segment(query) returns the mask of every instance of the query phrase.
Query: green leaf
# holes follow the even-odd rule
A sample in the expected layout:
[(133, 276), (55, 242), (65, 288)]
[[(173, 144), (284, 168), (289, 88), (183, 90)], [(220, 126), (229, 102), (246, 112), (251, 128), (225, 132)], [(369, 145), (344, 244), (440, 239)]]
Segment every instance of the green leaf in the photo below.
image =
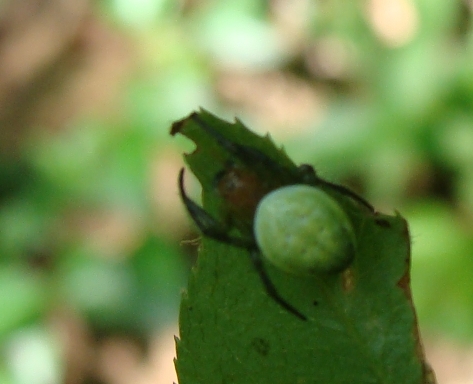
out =
[[(341, 274), (306, 277), (292, 276), (267, 264), (268, 273), (281, 295), (309, 319), (303, 321), (285, 310), (268, 296), (261, 281), (248, 256), (249, 252), (203, 237), (198, 262), (191, 275), (187, 292), (182, 297), (180, 317), (180, 337), (177, 341), (177, 356), (176, 365), (180, 384), (211, 383), (378, 383), (409, 384), (434, 383), (433, 373), (426, 366), (420, 342), (415, 313), (412, 303), (409, 280), (410, 264), (408, 225), (400, 215), (389, 216), (371, 212), (362, 204), (333, 189), (321, 187), (341, 204), (352, 221), (357, 239), (357, 252), (354, 263)], [(224, 220), (221, 214), (222, 198), (215, 187), (215, 177), (229, 161), (238, 162), (196, 123), (195, 115), (228, 139), (260, 151), (287, 168), (296, 167), (283, 151), (277, 149), (268, 137), (262, 138), (250, 132), (238, 121), (233, 124), (222, 121), (204, 110), (174, 124), (172, 134), (180, 133), (195, 141), (197, 149), (185, 159), (202, 184), (204, 208), (217, 218)]]

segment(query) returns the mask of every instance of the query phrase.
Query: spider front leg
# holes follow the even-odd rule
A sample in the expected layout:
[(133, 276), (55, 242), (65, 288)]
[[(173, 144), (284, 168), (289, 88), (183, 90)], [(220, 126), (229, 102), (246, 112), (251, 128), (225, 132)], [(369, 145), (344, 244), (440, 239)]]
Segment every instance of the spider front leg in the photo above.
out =
[(223, 227), (221, 223), (214, 218), (206, 211), (187, 196), (184, 187), (184, 168), (181, 168), (179, 175), (179, 190), (181, 198), (188, 212), (202, 233), (202, 234), (218, 241), (242, 248), (249, 249), (254, 247), (254, 243), (251, 239), (229, 235), (227, 228)]
[(339, 185), (326, 181), (322, 181), (323, 185), (324, 185), (336, 191), (349, 197), (353, 200), (354, 200), (363, 205), (370, 211), (373, 213), (377, 213), (374, 207), (368, 202), (363, 198), (354, 192), (347, 188), (343, 186)]
[(322, 185), (330, 188), (340, 193), (349, 197), (353, 200), (364, 206), (369, 210), (374, 213), (376, 212), (373, 206), (362, 197), (357, 194), (349, 189), (345, 187), (322, 179), (317, 176), (315, 170), (311, 165), (307, 164), (301, 164), (298, 168), (298, 173), (304, 184), (316, 186)]
[(224, 150), (249, 168), (264, 170), (278, 176), (280, 180), (292, 181), (293, 177), (293, 170), (287, 168), (278, 163), (261, 151), (246, 145), (240, 144), (227, 138), (202, 119), (196, 112), (190, 116), (207, 134), (215, 139), (215, 140)]

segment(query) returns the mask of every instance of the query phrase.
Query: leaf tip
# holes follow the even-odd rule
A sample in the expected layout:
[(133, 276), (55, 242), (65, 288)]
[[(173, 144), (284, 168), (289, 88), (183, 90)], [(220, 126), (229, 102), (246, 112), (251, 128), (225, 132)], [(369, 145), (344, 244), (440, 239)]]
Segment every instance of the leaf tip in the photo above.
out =
[(187, 120), (193, 119), (196, 114), (197, 116), (197, 112), (192, 112), (191, 114), (186, 117), (175, 122), (171, 125), (171, 129), (170, 132), (171, 136), (174, 136), (179, 133), (182, 133), (183, 126), (189, 121)]

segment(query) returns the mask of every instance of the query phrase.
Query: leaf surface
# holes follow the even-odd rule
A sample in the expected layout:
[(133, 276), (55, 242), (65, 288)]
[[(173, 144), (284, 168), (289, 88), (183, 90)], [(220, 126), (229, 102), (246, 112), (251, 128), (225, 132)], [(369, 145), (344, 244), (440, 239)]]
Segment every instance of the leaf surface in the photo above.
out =
[[(357, 251), (354, 263), (341, 274), (305, 277), (293, 276), (267, 265), (271, 279), (283, 297), (308, 317), (308, 321), (302, 321), (282, 308), (267, 295), (263, 285), (248, 256), (248, 252), (207, 238), (202, 239), (198, 261), (191, 275), (187, 291), (183, 294), (180, 313), (180, 337), (177, 341), (176, 366), (180, 384), (221, 383), (268, 383), (275, 384), (304, 383), (417, 384), (434, 383), (433, 375), (426, 366), (419, 338), (415, 312), (412, 302), (409, 283), (410, 263), (410, 246), (407, 222), (399, 215), (390, 216), (372, 212), (336, 190), (321, 187), (343, 206), (352, 221), (357, 241)], [(207, 134), (191, 116), (173, 124), (172, 134), (181, 133), (195, 142), (198, 148), (192, 153), (185, 156), (186, 162), (202, 184), (204, 208), (215, 217), (223, 220), (219, 213), (222, 199), (215, 186), (215, 177), (229, 161), (237, 161)], [(230, 140), (257, 149), (286, 167), (296, 167), (283, 151), (277, 148), (268, 137), (260, 137), (247, 130), (239, 121), (228, 123), (202, 110), (196, 115)]]

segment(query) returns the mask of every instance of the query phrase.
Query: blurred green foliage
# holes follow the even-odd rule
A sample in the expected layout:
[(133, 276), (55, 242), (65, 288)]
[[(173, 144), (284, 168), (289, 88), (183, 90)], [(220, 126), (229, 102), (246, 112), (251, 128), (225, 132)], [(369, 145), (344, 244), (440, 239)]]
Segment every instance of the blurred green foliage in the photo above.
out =
[[(471, 7), (467, 1), (431, 0), (392, 0), (394, 12), (389, 14), (379, 1), (245, 1), (103, 0), (93, 2), (93, 15), (133, 46), (134, 70), (122, 87), (121, 104), (114, 117), (76, 116), (59, 133), (45, 134), (41, 129), (24, 137), (18, 157), (1, 156), (0, 169), (0, 340), (6, 361), (13, 356), (13, 345), (24, 338), (48, 348), (52, 361), (61, 362), (55, 343), (44, 324), (52, 313), (64, 307), (80, 315), (97, 334), (124, 333), (144, 338), (154, 330), (176, 319), (180, 287), (184, 285), (186, 262), (176, 242), (185, 236), (187, 228), (178, 229), (172, 237), (155, 229), (172, 218), (155, 216), (150, 190), (152, 164), (158, 153), (181, 152), (168, 137), (169, 124), (201, 106), (223, 117), (240, 116), (249, 127), (265, 132), (269, 130), (295, 160), (314, 164), (321, 176), (351, 185), (382, 211), (398, 210), (409, 220), (413, 241), (413, 293), (424, 334), (445, 334), (465, 341), (473, 338), (473, 235), (473, 49)], [(132, 246), (100, 247), (92, 235), (94, 219), (105, 213), (121, 216), (132, 229)], [(303, 108), (303, 120), (287, 106), (297, 97), (285, 87), (288, 83), (308, 89), (318, 97), (317, 108)], [(0, 364), (0, 382), (20, 383), (21, 365)], [(276, 79), (276, 90), (260, 79)], [(274, 99), (284, 100), (271, 109), (265, 106)], [(221, 86), (230, 78), (234, 85), (226, 91)], [(274, 124), (275, 111), (283, 116)], [(250, 88), (244, 94), (238, 86)], [(164, 183), (177, 183), (173, 177)]]

